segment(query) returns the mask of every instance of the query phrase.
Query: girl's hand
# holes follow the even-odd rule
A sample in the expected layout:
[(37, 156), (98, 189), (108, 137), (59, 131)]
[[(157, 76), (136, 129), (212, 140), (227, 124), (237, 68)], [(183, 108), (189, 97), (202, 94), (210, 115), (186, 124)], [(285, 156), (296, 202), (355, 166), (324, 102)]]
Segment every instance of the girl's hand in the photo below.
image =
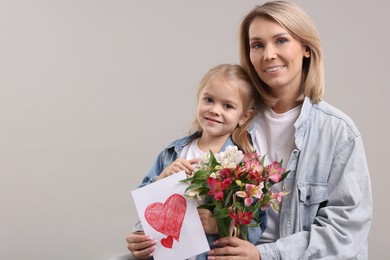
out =
[(157, 180), (160, 180), (171, 175), (181, 171), (186, 171), (184, 172), (188, 175), (190, 175), (194, 169), (193, 164), (197, 163), (200, 160), (197, 158), (189, 160), (186, 160), (182, 158), (178, 158), (164, 169), (161, 174), (157, 177)]
[(254, 245), (247, 241), (240, 239), (236, 237), (229, 237), (231, 238), (225, 237), (227, 238), (222, 238), (214, 242), (217, 247), (212, 250), (208, 252), (208, 260), (261, 260), (260, 254), (258, 250)]
[(203, 226), (204, 230), (206, 234), (217, 234), (218, 232), (218, 228), (216, 219), (214, 218), (212, 213), (210, 210), (200, 208), (202, 209), (198, 209), (198, 213)]
[(151, 237), (144, 234), (144, 232), (133, 232), (135, 233), (131, 233), (126, 236), (126, 240), (128, 249), (136, 258), (141, 259), (146, 259), (152, 256), (152, 255), (156, 248), (155, 246), (157, 242), (156, 240)]

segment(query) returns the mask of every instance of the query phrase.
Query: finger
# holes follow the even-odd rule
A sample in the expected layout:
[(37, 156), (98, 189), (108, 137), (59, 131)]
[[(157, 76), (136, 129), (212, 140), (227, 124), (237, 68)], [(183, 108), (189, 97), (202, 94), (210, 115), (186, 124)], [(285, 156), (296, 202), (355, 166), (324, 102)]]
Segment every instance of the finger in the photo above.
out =
[(208, 253), (209, 254), (207, 255), (217, 257), (212, 259), (231, 259), (232, 257), (237, 255), (235, 251), (236, 250), (234, 247), (226, 246), (228, 247), (215, 248), (208, 252)]
[(214, 245), (216, 245), (224, 247), (235, 247), (239, 245), (240, 241), (238, 238), (234, 237), (225, 237), (220, 239), (219, 239), (214, 242)]
[(188, 162), (192, 165), (199, 162), (199, 158), (195, 158), (188, 160)]
[(151, 248), (147, 248), (142, 250), (137, 251), (133, 251), (132, 253), (136, 258), (141, 259), (146, 259), (152, 256), (155, 249), (155, 247), (149, 247)]
[(140, 232), (136, 232), (128, 234), (125, 238), (128, 243), (139, 242), (141, 242), (147, 240), (154, 240), (151, 237), (147, 236), (145, 236), (144, 232), (138, 231)]

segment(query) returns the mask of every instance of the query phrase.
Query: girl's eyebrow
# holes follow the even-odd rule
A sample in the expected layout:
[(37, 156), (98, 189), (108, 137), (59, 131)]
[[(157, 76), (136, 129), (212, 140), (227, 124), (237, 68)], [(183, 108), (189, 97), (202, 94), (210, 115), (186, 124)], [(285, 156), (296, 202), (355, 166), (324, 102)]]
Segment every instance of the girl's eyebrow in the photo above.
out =
[[(273, 39), (276, 38), (288, 35), (290, 34), (286, 32), (281, 32), (283, 33), (274, 34), (276, 35), (272, 36)], [(260, 37), (254, 37), (250, 38), (250, 41), (260, 41), (263, 39)]]

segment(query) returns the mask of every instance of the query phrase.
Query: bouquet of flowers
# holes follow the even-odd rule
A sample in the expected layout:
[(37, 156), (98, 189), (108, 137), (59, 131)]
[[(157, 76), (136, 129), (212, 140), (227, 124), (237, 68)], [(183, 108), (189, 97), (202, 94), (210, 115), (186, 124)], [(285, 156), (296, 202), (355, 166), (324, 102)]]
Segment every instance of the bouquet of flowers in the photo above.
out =
[(264, 165), (265, 156), (260, 157), (258, 153), (244, 153), (235, 146), (229, 146), (225, 151), (218, 154), (206, 153), (197, 165), (192, 175), (181, 182), (189, 182), (185, 195), (190, 197), (197, 198), (200, 202), (199, 208), (206, 208), (212, 211), (213, 215), (217, 222), (220, 237), (235, 236), (239, 236), (247, 241), (248, 237), (248, 226), (260, 226), (259, 210), (265, 210), (271, 207), (278, 212), (281, 199), (288, 193), (283, 189), (277, 193), (272, 193), (272, 186), (284, 180), (287, 176), (289, 172), (282, 168), (282, 161)]

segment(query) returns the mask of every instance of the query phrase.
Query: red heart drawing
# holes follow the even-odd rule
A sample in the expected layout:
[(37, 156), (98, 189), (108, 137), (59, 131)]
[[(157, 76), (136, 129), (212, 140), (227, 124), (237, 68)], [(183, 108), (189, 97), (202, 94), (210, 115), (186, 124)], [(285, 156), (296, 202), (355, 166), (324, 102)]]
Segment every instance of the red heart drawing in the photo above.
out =
[(161, 243), (164, 247), (168, 248), (172, 248), (173, 242), (173, 237), (171, 236), (169, 236), (166, 238), (161, 239)]
[(159, 202), (155, 202), (149, 205), (146, 209), (144, 213), (146, 221), (156, 230), (161, 233), (167, 236), (167, 238), (161, 240), (161, 244), (165, 247), (172, 249), (173, 239), (179, 241), (180, 233), (182, 225), (186, 211), (186, 206), (187, 206), (185, 198), (179, 194), (173, 194), (166, 200), (164, 204)]

